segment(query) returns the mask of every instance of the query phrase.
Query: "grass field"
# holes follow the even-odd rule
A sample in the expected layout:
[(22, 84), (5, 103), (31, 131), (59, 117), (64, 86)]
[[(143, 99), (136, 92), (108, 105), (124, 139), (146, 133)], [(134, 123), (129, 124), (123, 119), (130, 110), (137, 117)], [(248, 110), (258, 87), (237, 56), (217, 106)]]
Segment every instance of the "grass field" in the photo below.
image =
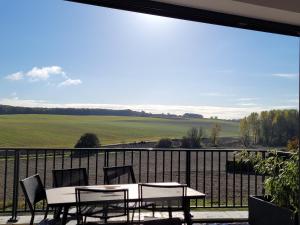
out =
[(0, 115), (0, 147), (73, 147), (76, 142), (81, 135), (86, 132), (92, 132), (97, 134), (100, 139), (102, 145), (120, 143), (127, 143), (137, 141), (148, 141), (157, 140), (163, 137), (176, 138), (182, 137), (190, 127), (203, 127), (206, 131), (208, 137), (212, 124), (218, 122), (222, 128), (221, 136), (226, 137), (234, 137), (238, 136), (239, 126), (237, 122), (219, 120), (205, 119), (194, 119), (186, 120), (135, 117), (113, 116), (74, 116), (52, 115)]

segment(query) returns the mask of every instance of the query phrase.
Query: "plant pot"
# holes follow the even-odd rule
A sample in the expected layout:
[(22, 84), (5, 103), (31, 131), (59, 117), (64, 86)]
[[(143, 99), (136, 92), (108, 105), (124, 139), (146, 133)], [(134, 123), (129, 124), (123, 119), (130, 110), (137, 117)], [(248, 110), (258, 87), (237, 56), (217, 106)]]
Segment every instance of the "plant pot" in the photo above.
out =
[(249, 224), (252, 225), (298, 225), (297, 214), (294, 214), (294, 213), (291, 209), (280, 207), (270, 202), (267, 198), (260, 196), (250, 196), (249, 199), (248, 203), (249, 207)]

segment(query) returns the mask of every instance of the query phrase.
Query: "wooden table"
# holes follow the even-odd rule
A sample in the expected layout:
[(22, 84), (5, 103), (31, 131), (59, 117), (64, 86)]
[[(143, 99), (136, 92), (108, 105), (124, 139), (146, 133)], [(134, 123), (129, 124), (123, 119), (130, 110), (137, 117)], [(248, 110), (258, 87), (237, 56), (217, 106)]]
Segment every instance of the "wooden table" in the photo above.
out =
[[(60, 188), (46, 189), (47, 200), (49, 207), (64, 207), (64, 212), (62, 220), (62, 225), (66, 225), (67, 213), (68, 209), (72, 206), (76, 206), (76, 202), (75, 189), (77, 187), (62, 187)], [(106, 189), (118, 188), (123, 189), (128, 189), (128, 200), (131, 202), (139, 202), (138, 189), (138, 184), (118, 184), (116, 185), (103, 185), (85, 186), (85, 188)], [(184, 214), (187, 224), (192, 224), (190, 210), (190, 199), (200, 199), (205, 197), (205, 194), (193, 189), (188, 187), (185, 201), (184, 206)], [(168, 189), (162, 189), (162, 191), (155, 193), (151, 197), (151, 199), (172, 198), (168, 192)], [(177, 185), (179, 183), (171, 182), (169, 183), (154, 183), (160, 185)]]

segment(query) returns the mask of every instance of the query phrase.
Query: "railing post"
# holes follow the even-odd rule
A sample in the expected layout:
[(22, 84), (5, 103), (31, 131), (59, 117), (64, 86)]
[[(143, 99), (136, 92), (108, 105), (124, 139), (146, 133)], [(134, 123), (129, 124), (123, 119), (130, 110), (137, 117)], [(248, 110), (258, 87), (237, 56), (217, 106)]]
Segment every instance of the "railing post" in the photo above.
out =
[(108, 154), (109, 154), (105, 148), (104, 153), (104, 166), (107, 167), (108, 165)]
[(18, 207), (18, 195), (19, 177), (19, 150), (15, 150), (14, 161), (14, 172), (13, 189), (13, 198), (12, 209), (12, 213), (11, 218), (7, 221), (14, 223), (18, 221), (17, 213)]
[(191, 152), (190, 150), (186, 150), (186, 183), (189, 188), (191, 184), (190, 180), (192, 179), (190, 179), (191, 175)]

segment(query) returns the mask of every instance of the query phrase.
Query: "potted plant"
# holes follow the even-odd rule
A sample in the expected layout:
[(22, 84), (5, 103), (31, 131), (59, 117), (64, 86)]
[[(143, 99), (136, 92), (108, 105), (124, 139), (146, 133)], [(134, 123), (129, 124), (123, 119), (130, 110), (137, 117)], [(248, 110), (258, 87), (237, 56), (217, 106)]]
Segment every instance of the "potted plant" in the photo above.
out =
[(294, 225), (298, 224), (299, 197), (299, 157), (297, 151), (290, 153), (289, 157), (284, 157), (276, 151), (274, 150), (267, 153), (267, 158), (263, 158), (261, 154), (255, 154), (244, 151), (238, 154), (241, 160), (252, 163), (256, 172), (267, 176), (264, 182), (265, 196), (249, 196), (249, 225)]

